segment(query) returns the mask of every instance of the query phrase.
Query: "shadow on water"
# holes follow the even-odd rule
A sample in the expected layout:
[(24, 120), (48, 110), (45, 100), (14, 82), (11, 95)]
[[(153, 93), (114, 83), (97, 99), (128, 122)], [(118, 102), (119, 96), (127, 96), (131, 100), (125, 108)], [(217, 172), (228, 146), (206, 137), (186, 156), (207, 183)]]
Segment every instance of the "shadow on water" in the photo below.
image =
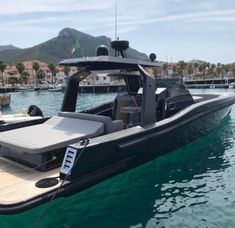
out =
[[(220, 125), (208, 134), (188, 145), (128, 172), (101, 183), (79, 194), (63, 199), (58, 199), (51, 203), (49, 209), (45, 214), (37, 227), (79, 227), (86, 228), (101, 227), (118, 228), (123, 227), (140, 228), (145, 227), (149, 228), (156, 227), (184, 227), (184, 222), (188, 223), (192, 217), (185, 221), (182, 217), (194, 208), (210, 205), (212, 192), (216, 192), (218, 188), (223, 188), (224, 183), (220, 181), (225, 171), (231, 167), (231, 161), (225, 153), (234, 147), (235, 135), (234, 125), (229, 115)], [(30, 228), (45, 205), (39, 207), (18, 215), (0, 216), (0, 227), (12, 227), (21, 225)], [(184, 214), (180, 217), (175, 217), (179, 212)], [(178, 218), (178, 222), (169, 220)], [(192, 227), (198, 227), (192, 222)]]

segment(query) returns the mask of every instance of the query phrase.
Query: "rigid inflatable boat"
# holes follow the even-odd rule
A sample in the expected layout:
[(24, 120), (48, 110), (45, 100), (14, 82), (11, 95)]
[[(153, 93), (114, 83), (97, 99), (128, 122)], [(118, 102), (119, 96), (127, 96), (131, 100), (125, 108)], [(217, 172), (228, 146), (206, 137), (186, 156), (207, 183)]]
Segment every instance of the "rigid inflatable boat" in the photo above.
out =
[[(69, 78), (61, 109), (58, 115), (48, 118), (42, 118), (35, 121), (22, 122), (5, 126), (0, 135), (0, 183), (0, 213), (4, 214), (19, 213), (58, 197), (66, 197), (86, 189), (106, 179), (121, 173), (183, 146), (198, 138), (218, 125), (223, 118), (228, 115), (235, 100), (235, 94), (190, 94), (180, 79), (156, 79), (149, 73), (148, 68), (161, 67), (152, 57), (151, 61), (125, 58), (124, 50), (119, 45), (114, 57), (107, 55), (107, 51), (101, 49), (98, 56), (92, 57), (70, 59), (61, 61), (60, 65), (78, 67), (78, 71)], [(81, 112), (77, 112), (77, 104), (79, 83), (95, 71), (106, 72), (108, 77), (122, 77), (126, 84), (126, 92), (117, 95), (115, 100)]]

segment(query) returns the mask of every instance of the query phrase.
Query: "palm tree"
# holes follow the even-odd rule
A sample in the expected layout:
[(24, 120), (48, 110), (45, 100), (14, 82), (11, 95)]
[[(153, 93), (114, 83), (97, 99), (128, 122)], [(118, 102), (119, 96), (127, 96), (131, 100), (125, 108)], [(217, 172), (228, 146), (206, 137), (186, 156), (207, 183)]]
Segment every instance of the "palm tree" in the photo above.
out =
[(204, 79), (206, 76), (206, 70), (208, 66), (207, 62), (203, 62), (202, 64)]
[(221, 63), (217, 63), (217, 74), (219, 78), (222, 72), (222, 67), (221, 69), (222, 64)]
[(51, 80), (52, 84), (54, 83), (54, 79), (56, 75), (57, 71), (58, 72), (56, 68), (55, 64), (51, 63), (47, 65), (49, 66), (48, 67), (52, 75), (52, 82)]
[(0, 69), (2, 81), (2, 85), (4, 85), (4, 81), (3, 74), (6, 68), (6, 64), (2, 61), (0, 61)]
[(25, 69), (25, 68), (24, 64), (20, 62), (21, 63), (17, 63), (16, 66), (16, 68), (19, 73), (21, 77), (20, 81), (22, 85), (22, 76)]
[(40, 82), (42, 82), (42, 78), (43, 80), (46, 76), (45, 72), (43, 72), (40, 68), (37, 72), (37, 80)]
[(25, 84), (27, 84), (28, 83), (28, 79), (30, 75), (28, 71), (23, 71), (22, 76), (22, 78)]
[(38, 74), (37, 76), (38, 71), (40, 68), (40, 66), (38, 62), (33, 62), (33, 69), (35, 72), (35, 80), (37, 85), (38, 83)]
[(177, 73), (177, 65), (173, 65), (173, 69), (172, 67), (173, 73), (173, 77), (175, 77)]
[(197, 74), (198, 72), (199, 63), (197, 62), (195, 62), (194, 65), (195, 72), (193, 73)]
[(159, 77), (159, 73), (156, 68), (153, 68), (152, 71), (153, 76), (154, 74), (154, 78), (155, 78)]
[(168, 74), (168, 64), (166, 63), (163, 64), (163, 70), (166, 77)]
[(231, 69), (233, 76), (234, 78), (235, 76), (235, 64), (232, 64)]
[(66, 83), (68, 80), (68, 76), (70, 71), (70, 67), (66, 66), (64, 66), (63, 69), (63, 71), (66, 77), (65, 81), (66, 79)]
[(228, 64), (224, 66), (224, 70), (226, 74), (226, 77), (228, 77), (228, 72), (229, 72), (231, 68), (230, 68), (229, 64)]
[(191, 64), (189, 64), (187, 70), (187, 72), (190, 77), (190, 79), (193, 73), (193, 65)]
[(208, 61), (206, 64), (206, 66), (207, 76), (209, 73), (209, 69), (211, 65)]
[(201, 63), (198, 68), (198, 71), (201, 79), (201, 75), (203, 74), (203, 65)]
[(209, 67), (209, 72), (211, 77), (214, 77), (215, 73), (216, 65), (215, 64), (211, 64), (210, 69)]
[(187, 67), (187, 63), (183, 61), (179, 61), (177, 65), (178, 65), (178, 67), (179, 75), (182, 76), (184, 75), (184, 72)]

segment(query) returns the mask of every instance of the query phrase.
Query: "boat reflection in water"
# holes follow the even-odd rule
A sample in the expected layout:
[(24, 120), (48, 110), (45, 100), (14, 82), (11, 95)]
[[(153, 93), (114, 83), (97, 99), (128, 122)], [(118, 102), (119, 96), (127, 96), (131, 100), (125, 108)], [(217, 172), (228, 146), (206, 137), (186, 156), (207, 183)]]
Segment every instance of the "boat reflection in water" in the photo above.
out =
[[(183, 148), (177, 150), (167, 156), (162, 157), (158, 160), (153, 162), (146, 167), (150, 177), (156, 177), (150, 180), (146, 174), (144, 178), (149, 187), (146, 187), (146, 192), (142, 193), (146, 196), (150, 196), (148, 203), (152, 202), (153, 210), (152, 218), (147, 223), (147, 227), (154, 227), (153, 225), (169, 227), (168, 225), (178, 227), (183, 224), (190, 226), (206, 227), (212, 224), (226, 224), (226, 220), (227, 212), (221, 219), (221, 212), (222, 208), (230, 208), (232, 204), (234, 184), (231, 185), (231, 175), (233, 175), (231, 166), (235, 164), (234, 151), (235, 125), (228, 116), (220, 126), (216, 128), (210, 133), (188, 145)], [(155, 195), (155, 198), (150, 197)]]

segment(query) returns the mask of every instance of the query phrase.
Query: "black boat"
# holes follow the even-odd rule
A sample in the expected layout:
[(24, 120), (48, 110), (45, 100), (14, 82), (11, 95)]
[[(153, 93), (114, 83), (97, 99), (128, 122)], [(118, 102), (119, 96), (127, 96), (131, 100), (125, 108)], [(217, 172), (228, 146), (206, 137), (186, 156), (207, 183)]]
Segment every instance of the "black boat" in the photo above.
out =
[[(124, 50), (128, 47), (120, 48), (125, 42), (121, 44), (115, 41), (112, 46), (116, 47), (116, 57), (109, 56), (106, 48), (101, 47), (97, 52), (99, 56), (64, 60), (59, 63), (61, 65), (78, 67), (78, 71), (73, 75), (69, 79), (61, 109), (57, 116), (2, 126), (0, 136), (0, 178), (1, 182), (0, 191), (0, 214), (10, 214), (24, 211), (58, 197), (66, 197), (86, 189), (100, 182), (144, 163), (189, 143), (211, 130), (230, 112), (235, 100), (235, 94), (190, 94), (180, 79), (155, 79), (146, 69), (161, 66), (154, 59), (154, 55), (151, 55), (151, 61), (146, 61), (134, 59), (120, 58), (126, 56)], [(77, 102), (79, 87), (79, 83), (94, 71), (108, 72), (110, 77), (116, 76), (121, 77), (125, 80), (127, 91), (116, 96), (115, 100), (81, 112), (77, 112)]]

